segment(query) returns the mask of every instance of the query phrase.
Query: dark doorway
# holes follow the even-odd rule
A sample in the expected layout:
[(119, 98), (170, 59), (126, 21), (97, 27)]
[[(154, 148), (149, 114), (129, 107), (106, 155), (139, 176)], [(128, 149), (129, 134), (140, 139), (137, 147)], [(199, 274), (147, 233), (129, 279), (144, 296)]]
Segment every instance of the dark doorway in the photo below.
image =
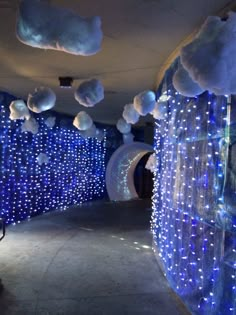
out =
[(145, 168), (145, 166), (149, 157), (152, 153), (153, 152), (150, 152), (145, 155), (142, 158), (137, 165), (137, 166), (134, 173), (134, 182), (135, 188), (139, 197), (143, 199), (146, 198), (150, 198), (152, 197), (153, 185), (153, 175), (150, 171)]

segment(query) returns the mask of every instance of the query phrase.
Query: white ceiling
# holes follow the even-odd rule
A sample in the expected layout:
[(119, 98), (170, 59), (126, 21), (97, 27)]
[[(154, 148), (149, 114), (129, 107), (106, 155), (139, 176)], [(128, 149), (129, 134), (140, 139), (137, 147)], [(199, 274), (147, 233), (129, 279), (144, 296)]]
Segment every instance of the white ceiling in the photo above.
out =
[[(236, 2), (225, 0), (50, 0), (51, 3), (72, 9), (82, 16), (88, 16), (97, 15), (101, 16), (104, 36), (101, 52), (93, 56), (85, 57), (72, 55), (61, 52), (49, 50), (43, 50), (27, 46), (18, 41), (15, 35), (15, 27), (17, 0), (0, 0), (0, 90), (7, 91), (20, 98), (26, 99), (29, 92), (33, 92), (36, 86), (49, 86), (57, 93), (57, 102), (55, 110), (73, 115), (85, 108), (77, 103), (73, 97), (74, 90), (83, 79), (97, 78), (101, 80), (105, 88), (105, 99), (94, 107), (86, 110), (95, 121), (113, 123), (121, 116), (124, 105), (131, 102), (136, 94), (146, 89), (155, 89), (158, 73), (170, 54), (187, 36), (199, 27), (208, 15), (214, 15), (227, 5)], [(72, 89), (68, 90), (59, 88), (58, 76), (71, 76), (75, 79)], [(152, 120), (151, 116), (147, 116), (142, 122)]]

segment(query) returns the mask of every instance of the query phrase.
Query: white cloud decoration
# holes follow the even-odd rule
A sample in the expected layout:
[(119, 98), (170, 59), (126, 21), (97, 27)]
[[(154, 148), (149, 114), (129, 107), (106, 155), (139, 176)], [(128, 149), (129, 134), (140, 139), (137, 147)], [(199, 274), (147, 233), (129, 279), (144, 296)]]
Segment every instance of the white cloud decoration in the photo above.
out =
[(101, 48), (101, 44), (103, 35), (101, 29), (101, 20), (99, 16), (85, 18), (78, 15), (68, 9), (55, 6), (45, 1), (33, 0), (22, 0), (20, 3), (17, 17), (16, 34), (18, 39), (25, 44), (30, 46), (45, 49), (50, 49), (62, 51), (72, 54), (86, 56), (96, 54)]
[(96, 136), (97, 140), (101, 142), (102, 140), (103, 142), (104, 136), (104, 131), (101, 129), (96, 129), (96, 133), (95, 138)]
[(173, 77), (173, 85), (176, 90), (182, 95), (188, 97), (194, 97), (204, 92), (204, 90), (195, 82), (192, 79), (189, 75), (187, 71), (185, 70), (181, 64), (180, 64), (179, 68), (176, 72)]
[(236, 31), (235, 33), (236, 25), (236, 13), (230, 12), (227, 20), (223, 20), (219, 17), (213, 16), (208, 17), (195, 38), (191, 43), (182, 48), (180, 55), (182, 65), (187, 71), (189, 75), (203, 90), (207, 90), (217, 95), (221, 95), (236, 94)]
[(123, 140), (124, 144), (128, 144), (133, 142), (134, 136), (132, 133), (125, 133), (127, 134), (123, 134)]
[(155, 153), (154, 153), (150, 155), (148, 160), (145, 166), (146, 169), (150, 170), (150, 172), (154, 173), (155, 171), (157, 162)]
[(123, 134), (126, 134), (130, 132), (131, 130), (131, 125), (126, 122), (123, 118), (120, 118), (117, 122), (116, 126), (119, 131)]
[(82, 105), (86, 107), (92, 107), (94, 106), (102, 100), (104, 99), (104, 89), (102, 84), (99, 80), (95, 79), (91, 79), (93, 80), (85, 81), (80, 84), (74, 95), (76, 100), (77, 101)]
[(49, 128), (53, 128), (55, 125), (56, 121), (56, 117), (51, 116), (49, 117), (45, 120), (45, 125)]
[(80, 111), (74, 119), (73, 124), (76, 128), (82, 131), (83, 131), (87, 130), (91, 128), (93, 124), (93, 120), (92, 119), (85, 111)]
[(153, 112), (152, 110), (151, 115), (153, 115), (154, 119), (158, 119), (161, 120), (166, 118), (167, 110), (167, 101), (161, 101), (159, 99), (155, 106)]
[(36, 88), (34, 93), (28, 95), (27, 105), (30, 110), (36, 113), (40, 113), (44, 111), (46, 111), (53, 108), (55, 106), (56, 100), (56, 96), (52, 89), (45, 87), (38, 87), (40, 88)]
[(146, 116), (148, 113), (152, 112), (155, 106), (156, 102), (156, 96), (154, 92), (149, 90), (147, 90), (140, 93), (134, 97), (134, 102), (133, 100), (135, 110), (142, 116)]
[(25, 120), (21, 127), (21, 131), (24, 132), (31, 132), (33, 134), (37, 134), (39, 130), (39, 125), (35, 118), (31, 117), (27, 120)]
[(130, 124), (134, 124), (138, 122), (140, 116), (139, 114), (134, 107), (134, 104), (126, 104), (124, 107), (123, 113), (122, 115), (126, 122)]
[(40, 153), (37, 157), (36, 159), (38, 164), (41, 166), (44, 164), (48, 164), (49, 163), (49, 159), (47, 155), (44, 153)]
[(30, 114), (28, 109), (24, 101), (22, 100), (14, 100), (16, 101), (12, 101), (9, 107), (10, 109), (10, 114), (9, 118), (12, 120), (23, 119), (28, 119), (30, 118)]
[(95, 138), (97, 133), (97, 130), (95, 124), (92, 123), (91, 127), (86, 130), (80, 130), (79, 133), (84, 139), (91, 138)]

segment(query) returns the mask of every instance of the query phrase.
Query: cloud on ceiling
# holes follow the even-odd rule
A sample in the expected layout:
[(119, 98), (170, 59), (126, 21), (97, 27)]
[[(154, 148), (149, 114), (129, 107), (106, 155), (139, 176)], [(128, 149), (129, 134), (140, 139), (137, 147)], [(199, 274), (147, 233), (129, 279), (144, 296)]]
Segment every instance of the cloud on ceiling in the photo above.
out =
[(20, 3), (17, 17), (16, 32), (17, 38), (22, 42), (30, 46), (45, 49), (51, 49), (58, 50), (73, 54), (86, 56), (96, 54), (101, 48), (101, 43), (103, 35), (101, 29), (101, 20), (98, 16), (86, 18), (81, 17), (70, 10), (65, 8), (58, 7), (44, 1), (32, 0), (22, 0)]
[(30, 118), (30, 114), (28, 109), (24, 101), (22, 100), (14, 100), (16, 101), (12, 101), (9, 107), (10, 109), (10, 114), (9, 118), (12, 120), (23, 119), (28, 119)]
[(140, 93), (134, 97), (134, 102), (133, 100), (135, 110), (142, 116), (146, 116), (148, 113), (152, 112), (155, 106), (156, 102), (156, 97), (154, 92), (152, 91), (147, 90)]
[(235, 33), (236, 25), (236, 13), (230, 12), (227, 21), (223, 20), (219, 17), (213, 16), (208, 17), (194, 40), (189, 44), (182, 48), (180, 56), (183, 67), (187, 70), (190, 77), (203, 89), (218, 95), (236, 94), (236, 31)]
[(21, 131), (24, 132), (31, 132), (33, 134), (37, 134), (39, 130), (39, 125), (37, 121), (32, 117), (31, 117), (27, 120), (25, 120), (21, 127)]
[(134, 136), (132, 133), (125, 133), (127, 134), (123, 134), (123, 140), (124, 144), (128, 144), (133, 142)]
[(79, 133), (84, 139), (91, 138), (92, 138), (96, 137), (97, 133), (97, 130), (95, 124), (92, 124), (91, 127), (86, 130), (80, 130)]
[(204, 91), (197, 83), (193, 81), (188, 72), (184, 69), (182, 65), (180, 64), (179, 68), (176, 72), (173, 77), (173, 85), (176, 90), (177, 91), (182, 95), (188, 97), (194, 97), (204, 92)]
[(40, 153), (37, 157), (37, 159), (36, 157), (37, 162), (40, 166), (44, 164), (48, 164), (49, 163), (49, 159), (47, 155), (44, 153)]
[(130, 124), (134, 124), (138, 122), (140, 116), (138, 112), (135, 110), (134, 105), (135, 104), (128, 104), (124, 106), (123, 114), (122, 115), (126, 122)]
[(92, 107), (94, 106), (102, 100), (104, 99), (104, 89), (102, 84), (99, 80), (93, 79), (92, 80), (86, 81), (80, 84), (74, 95), (76, 100), (77, 101), (82, 105), (86, 107)]
[(56, 117), (51, 116), (49, 117), (45, 120), (46, 127), (47, 126), (49, 128), (53, 128), (55, 125), (56, 121)]
[(125, 134), (130, 133), (131, 129), (131, 125), (128, 123), (122, 118), (120, 118), (117, 122), (116, 126), (119, 131), (123, 134)]
[(77, 115), (74, 119), (73, 124), (76, 128), (82, 131), (83, 131), (87, 130), (91, 128), (93, 124), (93, 120), (92, 119), (86, 112), (82, 111), (77, 114)]
[(44, 111), (48, 110), (54, 107), (56, 102), (56, 96), (54, 92), (49, 88), (43, 87), (39, 87), (41, 88), (36, 88), (34, 93), (28, 95), (27, 105), (30, 110), (36, 113), (40, 113)]

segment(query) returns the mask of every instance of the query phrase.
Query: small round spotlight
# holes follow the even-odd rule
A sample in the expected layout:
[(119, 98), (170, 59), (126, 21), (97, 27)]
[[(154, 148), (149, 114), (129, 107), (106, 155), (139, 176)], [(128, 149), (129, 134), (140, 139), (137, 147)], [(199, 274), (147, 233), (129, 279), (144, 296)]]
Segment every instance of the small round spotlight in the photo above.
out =
[(73, 79), (72, 77), (59, 77), (59, 83), (61, 88), (70, 88), (72, 87)]

